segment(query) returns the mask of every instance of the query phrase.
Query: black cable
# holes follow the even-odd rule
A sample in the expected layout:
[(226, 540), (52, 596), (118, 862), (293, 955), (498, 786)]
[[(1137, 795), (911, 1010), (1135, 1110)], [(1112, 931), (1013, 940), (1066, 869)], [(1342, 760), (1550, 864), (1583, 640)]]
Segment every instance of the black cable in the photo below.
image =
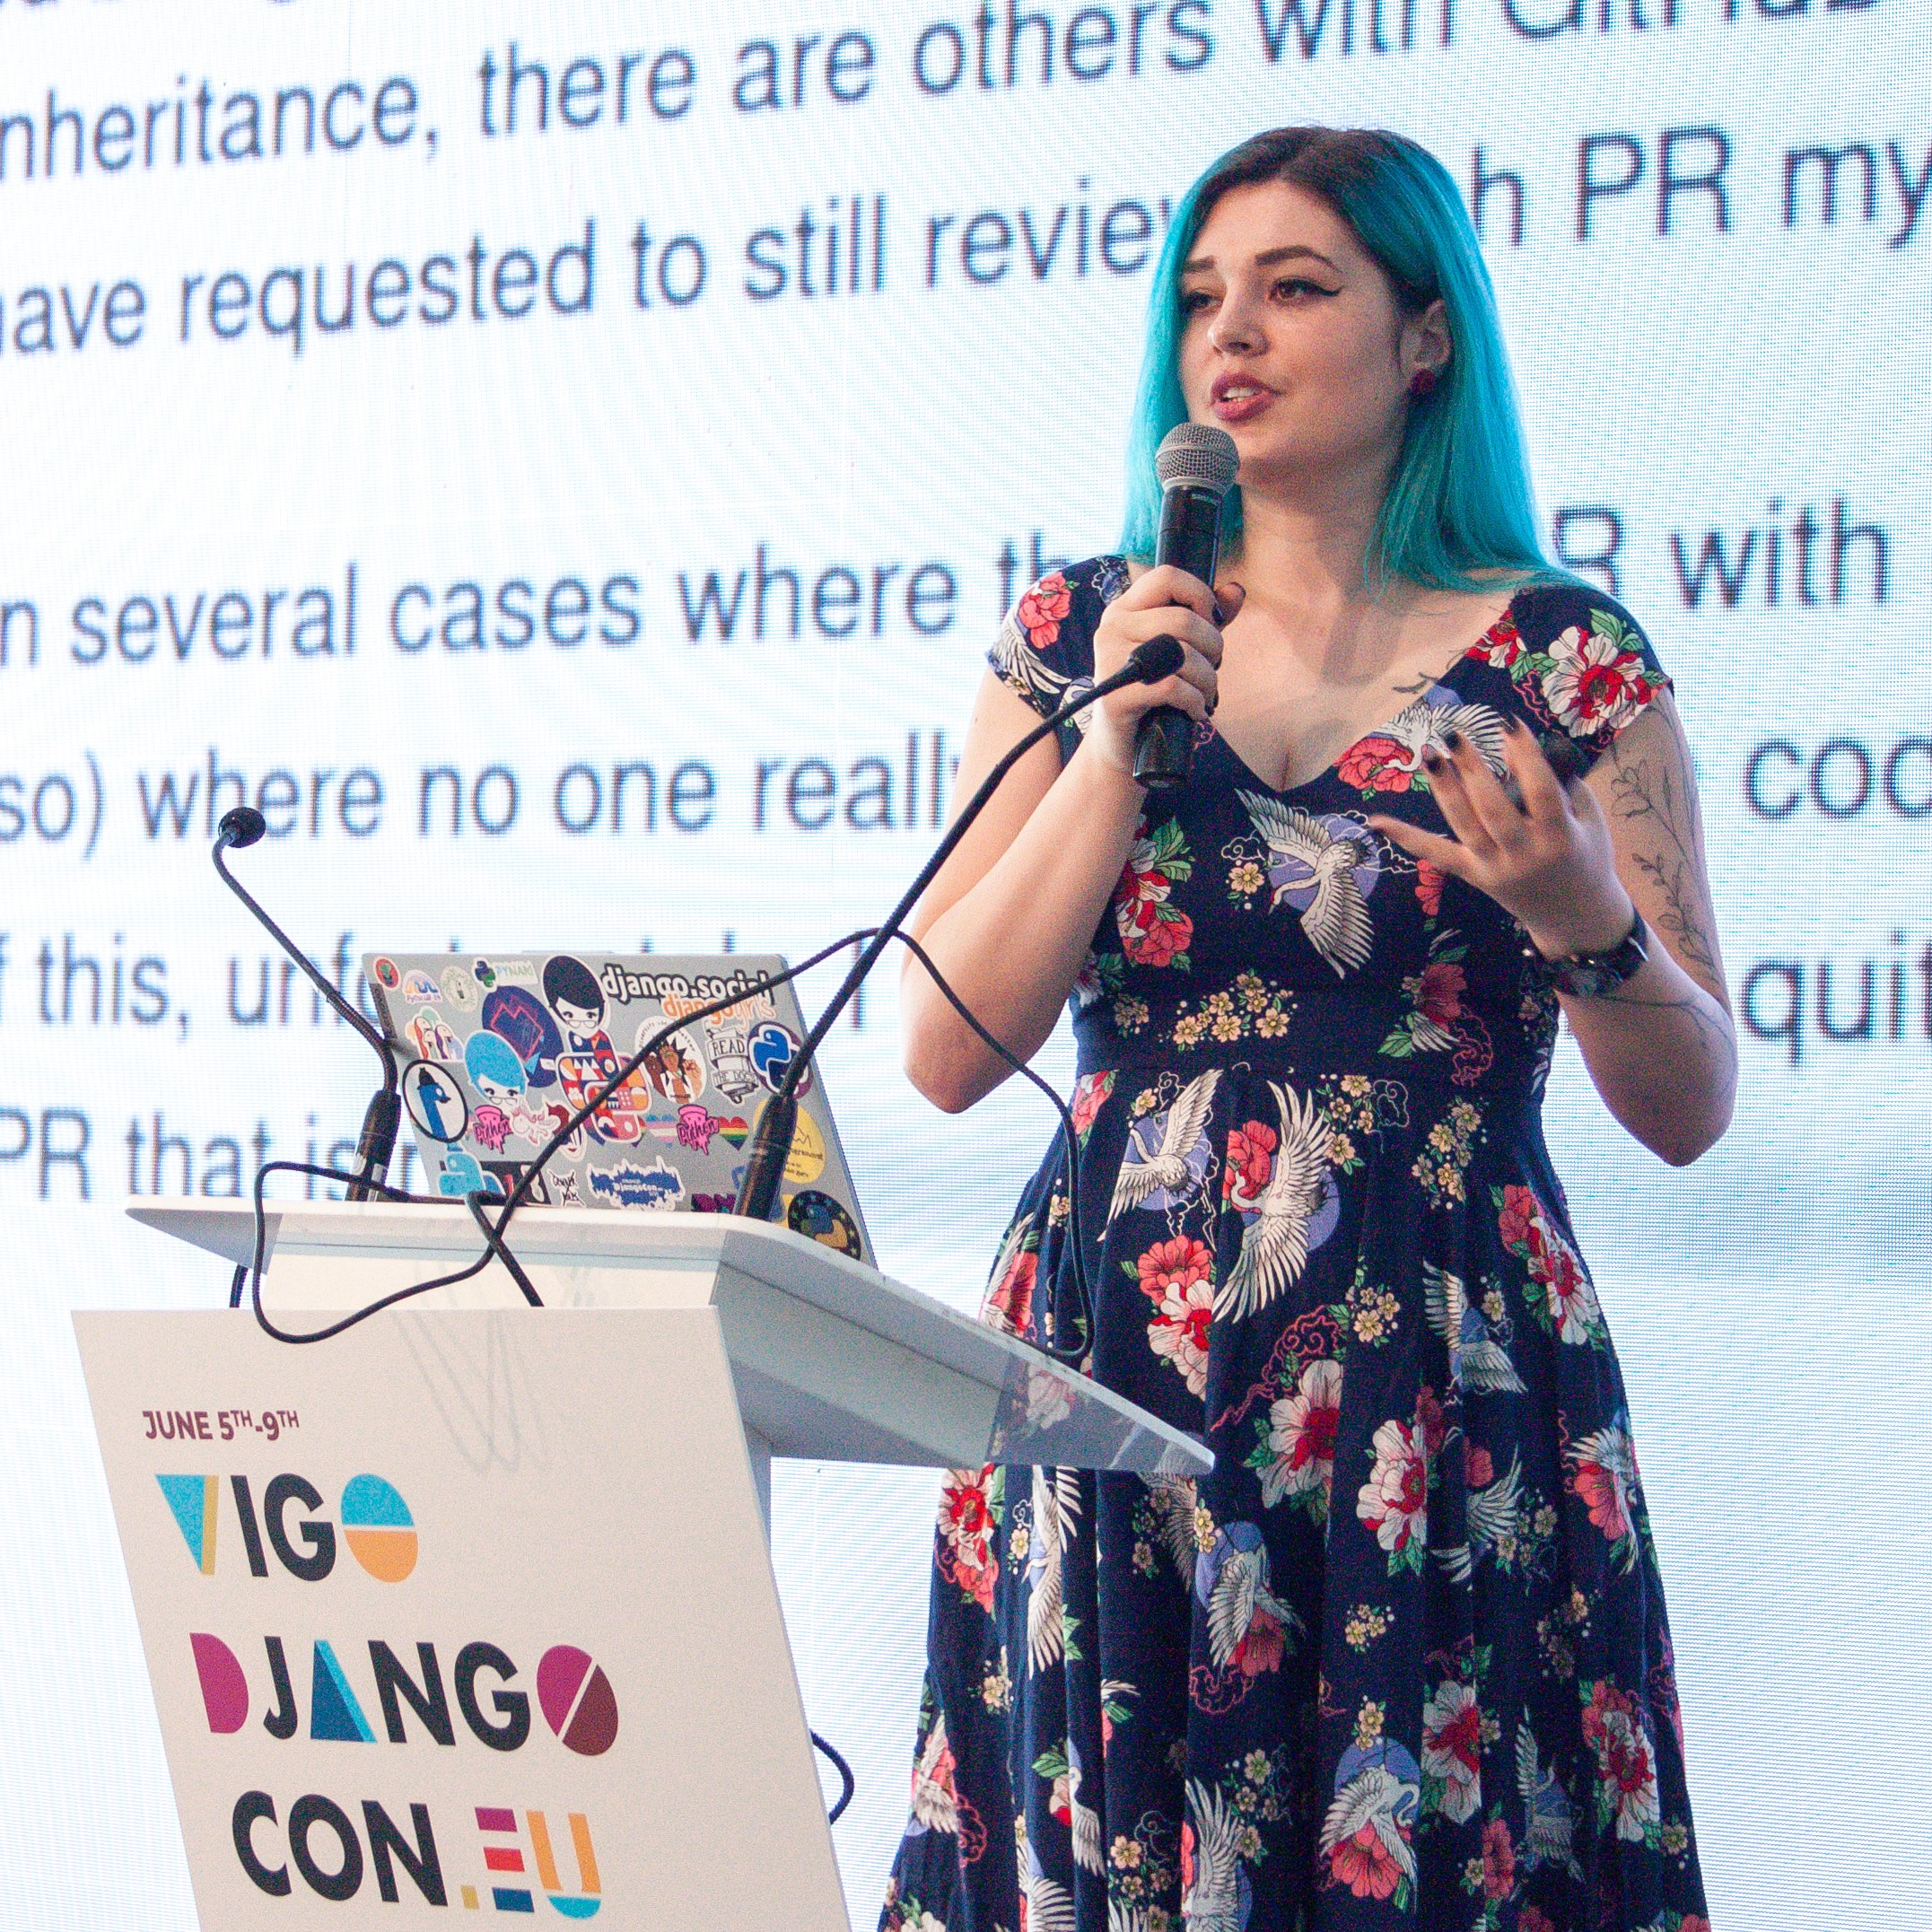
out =
[(790, 1122), (795, 1118), (797, 1093), (805, 1071), (835, 1020), (1003, 781), (1027, 754), (1097, 701), (1133, 684), (1159, 682), (1181, 668), (1185, 651), (1176, 639), (1161, 636), (1137, 646), (1122, 669), (1070, 698), (1018, 739), (993, 765), (957, 815), (946, 834), (853, 963), (833, 998), (813, 1026), (754, 1132), (739, 1210), (753, 1218), (768, 1220), (777, 1201), (780, 1180), (789, 1151)]
[[(266, 1265), (267, 1234), (265, 1182), (270, 1172), (284, 1171), (344, 1182), (357, 1178), (340, 1170), (307, 1163), (276, 1160), (263, 1163), (257, 1170), (253, 1185), (254, 1243), (250, 1276), (252, 1312), (258, 1325), (272, 1339), (295, 1346), (330, 1339), (372, 1316), (415, 1295), (475, 1277), (496, 1256), (488, 1244), (475, 1262), (461, 1271), (400, 1289), (315, 1332), (301, 1333), (279, 1329), (269, 1317), (262, 1303), (262, 1279)], [(409, 1204), (448, 1205), (446, 1199), (415, 1195), (380, 1181), (368, 1184), (386, 1201)]]
[[(636, 1051), (558, 1128), (509, 1193), (494, 1228), (500, 1238), (517, 1211), (526, 1203), (543, 1169), (572, 1135), (615, 1094), (660, 1046), (679, 1030), (791, 981), (845, 949), (874, 936), (877, 929), (862, 928), (844, 935), (797, 965), (771, 975), (762, 975), (726, 996), (670, 1020), (637, 1047)], [(788, 1068), (781, 1090), (793, 1082), (798, 1067)]]
[(842, 1780), (842, 1795), (828, 1814), (827, 1823), (835, 1823), (846, 1810), (855, 1792), (856, 1780), (847, 1761), (830, 1743), (814, 1730), (809, 1734), (814, 1746), (835, 1765)]
[(1074, 1282), (1080, 1304), (1076, 1316), (1079, 1342), (1064, 1347), (1053, 1339), (1058, 1325), (1053, 1296), (1053, 1278), (1049, 1274), (1049, 1301), (1041, 1332), (1049, 1339), (1031, 1343), (1062, 1364), (1078, 1364), (1091, 1343), (1094, 1303), (1086, 1268), (1080, 1194), (1080, 1166), (1071, 1110), (1044, 1077), (1022, 1062), (976, 1018), (948, 982), (921, 944), (902, 931), (895, 935), (921, 964), (969, 1028), (1003, 1061), (1043, 1092), (1061, 1117), (1060, 1143), (1063, 1149), (1068, 1179), (1069, 1221)]
[[(799, 964), (773, 975), (759, 975), (728, 995), (668, 1022), (613, 1073), (555, 1133), (512, 1189), (493, 1228), (487, 1224), (481, 1207), (494, 1204), (494, 1196), (464, 1196), (485, 1235), (485, 1250), (466, 1269), (402, 1288), (320, 1329), (305, 1333), (281, 1329), (269, 1320), (261, 1302), (261, 1281), (266, 1263), (266, 1176), (273, 1171), (287, 1171), (351, 1183), (360, 1178), (332, 1168), (281, 1160), (264, 1163), (255, 1176), (252, 1307), (258, 1324), (272, 1338), (293, 1345), (328, 1340), (372, 1316), (414, 1296), (474, 1278), (494, 1259), (502, 1260), (532, 1307), (543, 1305), (533, 1285), (511, 1256), (503, 1237), (510, 1219), (526, 1201), (542, 1168), (581, 1125), (600, 1108), (661, 1044), (680, 1028), (788, 982), (871, 933), (872, 928), (846, 934)], [(447, 1206), (446, 1198), (413, 1195), (374, 1180), (368, 1186), (384, 1201)]]
[[(244, 845), (260, 840), (265, 823), (254, 808), (237, 807), (223, 816), (212, 854), (213, 864), (222, 880), (307, 976), (329, 1008), (350, 1024), (377, 1054), (381, 1067), (381, 1085), (366, 1107), (355, 1150), (363, 1163), (348, 1191), (348, 1199), (363, 1202), (377, 1193), (393, 1151), (402, 1111), (398, 1071), (386, 1039), (340, 990), (336, 988), (233, 874), (224, 856), (233, 840), (234, 826), (244, 819), (253, 819), (253, 827), (242, 841)], [(238, 1283), (232, 1307), (240, 1302)]]

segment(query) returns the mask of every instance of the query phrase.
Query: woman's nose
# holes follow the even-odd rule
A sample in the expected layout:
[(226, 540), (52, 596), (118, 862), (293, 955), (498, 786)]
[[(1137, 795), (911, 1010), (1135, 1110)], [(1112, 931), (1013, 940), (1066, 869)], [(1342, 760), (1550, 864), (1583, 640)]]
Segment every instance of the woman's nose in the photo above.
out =
[(1211, 347), (1220, 354), (1252, 354), (1263, 345), (1258, 319), (1239, 298), (1230, 295), (1223, 303), (1211, 327), (1209, 339)]

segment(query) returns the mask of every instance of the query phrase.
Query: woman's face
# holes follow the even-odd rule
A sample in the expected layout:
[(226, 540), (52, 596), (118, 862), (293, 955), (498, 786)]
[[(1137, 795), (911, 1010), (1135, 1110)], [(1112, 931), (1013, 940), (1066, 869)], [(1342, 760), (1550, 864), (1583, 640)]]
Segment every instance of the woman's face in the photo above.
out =
[(1273, 180), (1234, 188), (1213, 205), (1179, 278), (1183, 320), (1179, 378), (1192, 420), (1220, 424), (1234, 439), (1241, 458), (1239, 478), (1245, 491), (1294, 488), (1316, 479), (1339, 481), (1354, 472), (1385, 478), (1399, 450), (1413, 373), (1446, 363), (1449, 345), (1439, 301), (1421, 317), (1404, 318), (1384, 272), (1328, 203), (1300, 188)]

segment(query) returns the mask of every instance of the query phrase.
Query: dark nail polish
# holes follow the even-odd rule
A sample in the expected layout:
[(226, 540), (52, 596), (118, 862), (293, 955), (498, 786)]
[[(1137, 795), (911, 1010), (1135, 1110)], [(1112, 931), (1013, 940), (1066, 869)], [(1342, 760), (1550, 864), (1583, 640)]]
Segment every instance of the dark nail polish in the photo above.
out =
[(1464, 743), (1463, 733), (1453, 728), (1444, 732), (1443, 742), (1446, 748), (1452, 753), (1459, 749)]
[(1445, 762), (1439, 754), (1431, 747), (1424, 749), (1421, 754), (1421, 762), (1425, 769), (1432, 773), (1439, 771)]

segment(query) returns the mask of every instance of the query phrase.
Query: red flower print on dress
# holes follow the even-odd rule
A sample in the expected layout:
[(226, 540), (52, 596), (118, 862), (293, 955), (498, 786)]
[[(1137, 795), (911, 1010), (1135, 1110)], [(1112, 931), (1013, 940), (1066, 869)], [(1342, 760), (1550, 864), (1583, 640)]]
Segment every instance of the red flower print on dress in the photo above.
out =
[(1461, 965), (1438, 959), (1423, 967), (1416, 996), (1417, 1008), (1426, 1018), (1444, 1027), (1463, 1016), (1463, 994), (1466, 987), (1466, 975)]
[(1478, 645), (1476, 653), (1494, 668), (1511, 671), (1524, 652), (1524, 642), (1517, 627), (1512, 618), (1506, 614), (1493, 625)]
[(1295, 1394), (1272, 1403), (1267, 1425), (1267, 1446), (1271, 1455), (1260, 1470), (1263, 1502), (1270, 1507), (1280, 1500), (1305, 1500), (1317, 1521), (1325, 1520), (1331, 1490), (1343, 1373), (1341, 1362), (1324, 1359), (1309, 1362), (1302, 1369)]
[(1268, 1184), (1272, 1171), (1272, 1158), (1279, 1138), (1276, 1131), (1260, 1121), (1250, 1121), (1232, 1130), (1228, 1139), (1223, 1182), (1223, 1198), (1245, 1213), (1255, 1211), (1260, 1195)]
[(1415, 1429), (1394, 1419), (1385, 1421), (1376, 1431), (1372, 1441), (1376, 1458), (1368, 1481), (1359, 1490), (1357, 1510), (1359, 1519), (1375, 1530), (1378, 1544), (1388, 1555), (1390, 1569), (1421, 1569), (1426, 1536), (1428, 1465), (1425, 1448)]
[(1164, 967), (1185, 957), (1193, 937), (1193, 922), (1185, 914), (1165, 912), (1152, 917), (1145, 927), (1122, 927), (1123, 948), (1128, 957), (1137, 965), (1149, 967)]
[(1191, 918), (1168, 903), (1174, 884), (1192, 877), (1193, 861), (1177, 821), (1169, 819), (1150, 833), (1143, 823), (1135, 838), (1114, 896), (1113, 908), (1123, 950), (1130, 960), (1143, 966), (1188, 966), (1187, 950), (1194, 931)]
[(1499, 1221), (1499, 1237), (1505, 1248), (1519, 1252), (1526, 1248), (1532, 1229), (1542, 1223), (1543, 1218), (1540, 1207), (1529, 1188), (1517, 1185), (1506, 1185), (1502, 1190), (1501, 1211)]
[(1582, 1345), (1598, 1338), (1602, 1333), (1600, 1304), (1578, 1254), (1553, 1228), (1544, 1224), (1533, 1234), (1529, 1259), (1530, 1273), (1544, 1285), (1552, 1324), (1562, 1342)]
[(1073, 1094), (1071, 1113), (1075, 1137), (1083, 1145), (1098, 1115), (1114, 1090), (1118, 1071), (1110, 1069), (1082, 1076), (1077, 1083)]
[(1431, 918), (1439, 914), (1442, 893), (1446, 875), (1442, 869), (1426, 861), (1418, 861), (1414, 890), (1425, 914)]
[(1494, 1900), (1507, 1899), (1514, 1893), (1516, 1864), (1514, 1846), (1507, 1823), (1499, 1817), (1484, 1824), (1482, 1838), (1483, 1893), (1486, 1897)]
[(1256, 1605), (1247, 1632), (1239, 1642), (1228, 1662), (1248, 1679), (1280, 1669), (1285, 1652), (1285, 1634), (1282, 1623), (1263, 1607)]
[(1531, 1280), (1544, 1288), (1543, 1304), (1534, 1310), (1543, 1325), (1566, 1343), (1583, 1345), (1602, 1341), (1604, 1336), (1600, 1304), (1579, 1257), (1547, 1217), (1533, 1192), (1525, 1186), (1511, 1185), (1491, 1192), (1499, 1209), (1499, 1230), (1503, 1245), (1524, 1260)]
[(1632, 1440), (1622, 1428), (1613, 1425), (1587, 1435), (1566, 1452), (1573, 1468), (1569, 1486), (1586, 1507), (1590, 1523), (1604, 1534), (1627, 1570), (1633, 1567), (1639, 1554), (1635, 1525), (1635, 1498), (1639, 1482)]
[(1544, 699), (1559, 722), (1574, 734), (1588, 736), (1616, 730), (1640, 712), (1661, 686), (1650, 678), (1645, 659), (1636, 647), (1636, 634), (1608, 612), (1594, 611), (1590, 632), (1572, 625), (1548, 645), (1549, 668), (1541, 678)]
[(1055, 572), (1042, 579), (1020, 598), (1016, 612), (1017, 620), (1036, 650), (1048, 647), (1057, 641), (1060, 624), (1071, 614), (1071, 594), (1063, 573)]
[(1003, 1272), (987, 1292), (983, 1320), (1016, 1335), (1024, 1335), (1030, 1326), (1039, 1261), (1037, 1251), (1021, 1248), (1011, 1255)]
[(1464, 1438), (1464, 1476), (1466, 1487), (1473, 1489), (1487, 1488), (1494, 1480), (1493, 1458), (1488, 1450), (1470, 1443)]
[(1154, 1354), (1170, 1362), (1182, 1376), (1192, 1395), (1204, 1394), (1213, 1300), (1212, 1253), (1199, 1240), (1178, 1236), (1150, 1248), (1137, 1262), (1140, 1287), (1157, 1306), (1147, 1333)]
[(1541, 1910), (1534, 1905), (1526, 1904), (1521, 1908), (1517, 1919), (1517, 1932), (1558, 1932), (1558, 1928)]
[(1345, 750), (1335, 770), (1342, 782), (1363, 791), (1408, 792), (1419, 782), (1412, 752), (1395, 739), (1372, 734)]
[(977, 1472), (960, 1470), (948, 1472), (942, 1484), (939, 1527), (942, 1545), (938, 1556), (940, 1570), (991, 1614), (999, 1562), (990, 1549), (1000, 1510), (996, 1493), (1002, 1474), (996, 1465), (989, 1464)]
[(1212, 1252), (1200, 1240), (1182, 1235), (1156, 1244), (1140, 1257), (1136, 1265), (1141, 1291), (1158, 1301), (1173, 1289), (1185, 1288), (1211, 1278)]
[(1386, 1899), (1392, 1895), (1403, 1875), (1394, 1854), (1383, 1841), (1374, 1823), (1368, 1823), (1330, 1849), (1329, 1859), (1332, 1875), (1336, 1882), (1347, 1884), (1355, 1897)]
[(1617, 1837), (1630, 1842), (1648, 1842), (1658, 1830), (1660, 1813), (1654, 1753), (1633, 1700), (1606, 1682), (1599, 1681), (1593, 1684), (1582, 1715), (1582, 1730), (1597, 1760), (1599, 1780), (1597, 1810), (1601, 1824), (1614, 1821)]
[(1446, 1433), (1446, 1421), (1442, 1405), (1431, 1387), (1425, 1386), (1419, 1390), (1417, 1401), (1416, 1425), (1421, 1439), (1425, 1455), (1431, 1462), (1440, 1451)]
[(1424, 1792), (1432, 1807), (1456, 1823), (1466, 1823), (1482, 1806), (1480, 1767), (1482, 1715), (1473, 1687), (1445, 1680), (1427, 1700), (1423, 1708), (1421, 1764), (1429, 1781)]

